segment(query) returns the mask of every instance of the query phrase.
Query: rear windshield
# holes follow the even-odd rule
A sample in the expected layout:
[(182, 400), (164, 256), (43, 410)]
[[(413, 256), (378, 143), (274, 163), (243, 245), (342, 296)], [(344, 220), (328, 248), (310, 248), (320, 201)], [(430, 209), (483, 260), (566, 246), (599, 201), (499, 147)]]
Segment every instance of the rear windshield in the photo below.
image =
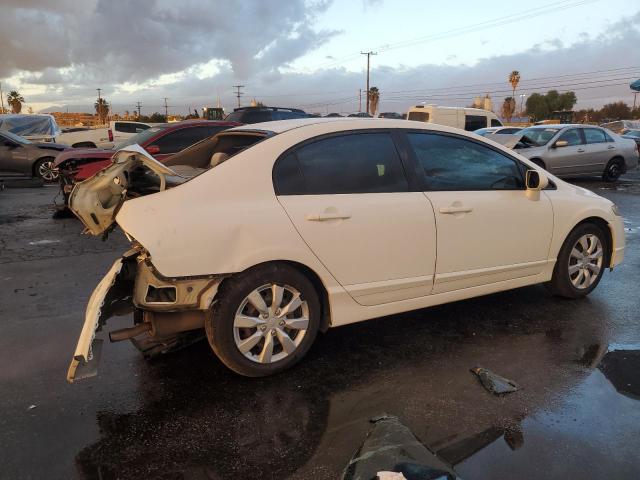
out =
[(408, 116), (408, 120), (427, 122), (429, 121), (429, 113), (427, 112), (409, 112)]
[(152, 127), (137, 134), (124, 141), (119, 143), (114, 146), (114, 149), (120, 149), (132, 145), (137, 144), (141, 145), (151, 138), (158, 134), (160, 132), (167, 127)]
[(559, 128), (525, 128), (518, 133), (526, 138), (532, 143), (538, 146), (546, 145), (561, 129)]

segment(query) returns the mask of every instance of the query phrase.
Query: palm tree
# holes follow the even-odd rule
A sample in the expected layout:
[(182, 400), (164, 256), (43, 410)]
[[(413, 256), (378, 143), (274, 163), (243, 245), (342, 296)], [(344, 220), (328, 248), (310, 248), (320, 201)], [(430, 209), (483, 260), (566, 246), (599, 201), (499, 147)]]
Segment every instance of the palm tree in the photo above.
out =
[(378, 108), (379, 100), (379, 91), (377, 87), (371, 87), (369, 90), (369, 110), (371, 115), (374, 117)]
[(502, 117), (508, 121), (511, 121), (512, 117), (515, 112), (516, 104), (514, 97), (506, 97), (504, 100), (501, 111)]
[(126, 120), (129, 120), (130, 118), (130, 112), (129, 110), (125, 110), (124, 112), (124, 116)]
[(521, 79), (519, 71), (513, 70), (509, 75), (508, 80), (512, 87), (512, 97), (515, 102), (515, 91)]
[(22, 103), (25, 101), (22, 95), (18, 91), (13, 90), (12, 92), (11, 90), (7, 96), (8, 103), (11, 107), (12, 113), (19, 114), (22, 108)]
[(107, 116), (109, 112), (109, 106), (105, 98), (98, 98), (94, 105), (96, 112), (99, 118), (101, 124), (104, 124)]

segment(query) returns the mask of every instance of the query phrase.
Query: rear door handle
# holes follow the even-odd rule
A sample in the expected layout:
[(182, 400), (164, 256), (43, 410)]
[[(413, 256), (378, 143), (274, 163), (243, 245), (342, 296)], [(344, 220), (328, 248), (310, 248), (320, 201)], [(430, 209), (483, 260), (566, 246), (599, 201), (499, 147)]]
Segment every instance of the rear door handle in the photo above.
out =
[(323, 221), (343, 219), (347, 219), (351, 218), (351, 214), (346, 213), (334, 212), (329, 213), (308, 214), (306, 218), (309, 221)]
[(581, 153), (585, 151), (584, 149), (580, 148), (576, 150), (578, 151), (577, 152)]
[(472, 212), (473, 208), (464, 206), (451, 206), (449, 207), (441, 207), (439, 208), (439, 212), (445, 214), (466, 213)]
[(609, 145), (607, 148), (611, 150), (611, 149), (615, 149), (616, 147), (613, 145)]

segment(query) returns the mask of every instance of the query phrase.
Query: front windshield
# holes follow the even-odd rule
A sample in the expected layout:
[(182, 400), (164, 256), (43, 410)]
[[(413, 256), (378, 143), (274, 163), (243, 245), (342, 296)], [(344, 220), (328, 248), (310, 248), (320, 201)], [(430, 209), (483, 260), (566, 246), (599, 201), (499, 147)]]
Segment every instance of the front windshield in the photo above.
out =
[(136, 144), (142, 145), (148, 140), (163, 130), (163, 127), (153, 127), (146, 130), (144, 130), (118, 144), (114, 145), (113, 149), (116, 150), (121, 149), (128, 146)]
[(3, 131), (2, 134), (4, 137), (9, 139), (17, 143), (22, 144), (31, 144), (32, 142), (20, 136), (8, 131)]
[(529, 127), (531, 128), (526, 128), (517, 133), (535, 145), (538, 146), (546, 145), (561, 129), (559, 128), (539, 128)]

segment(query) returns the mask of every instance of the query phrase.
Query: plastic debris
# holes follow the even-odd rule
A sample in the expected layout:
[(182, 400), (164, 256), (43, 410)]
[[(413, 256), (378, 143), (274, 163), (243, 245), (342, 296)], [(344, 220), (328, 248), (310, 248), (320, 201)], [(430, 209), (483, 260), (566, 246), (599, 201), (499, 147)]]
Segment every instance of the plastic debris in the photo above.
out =
[(381, 480), (454, 480), (459, 479), (451, 467), (441, 460), (418, 440), (413, 433), (394, 416), (382, 415), (371, 419), (374, 426), (343, 472), (342, 480), (373, 480), (377, 478)]
[(519, 387), (515, 382), (511, 380), (496, 374), (488, 369), (477, 367), (470, 370), (477, 375), (481, 383), (488, 391), (497, 395), (501, 395), (517, 391)]
[(29, 406), (28, 409), (29, 411), (34, 409), (38, 407), (34, 404), (33, 404)]

